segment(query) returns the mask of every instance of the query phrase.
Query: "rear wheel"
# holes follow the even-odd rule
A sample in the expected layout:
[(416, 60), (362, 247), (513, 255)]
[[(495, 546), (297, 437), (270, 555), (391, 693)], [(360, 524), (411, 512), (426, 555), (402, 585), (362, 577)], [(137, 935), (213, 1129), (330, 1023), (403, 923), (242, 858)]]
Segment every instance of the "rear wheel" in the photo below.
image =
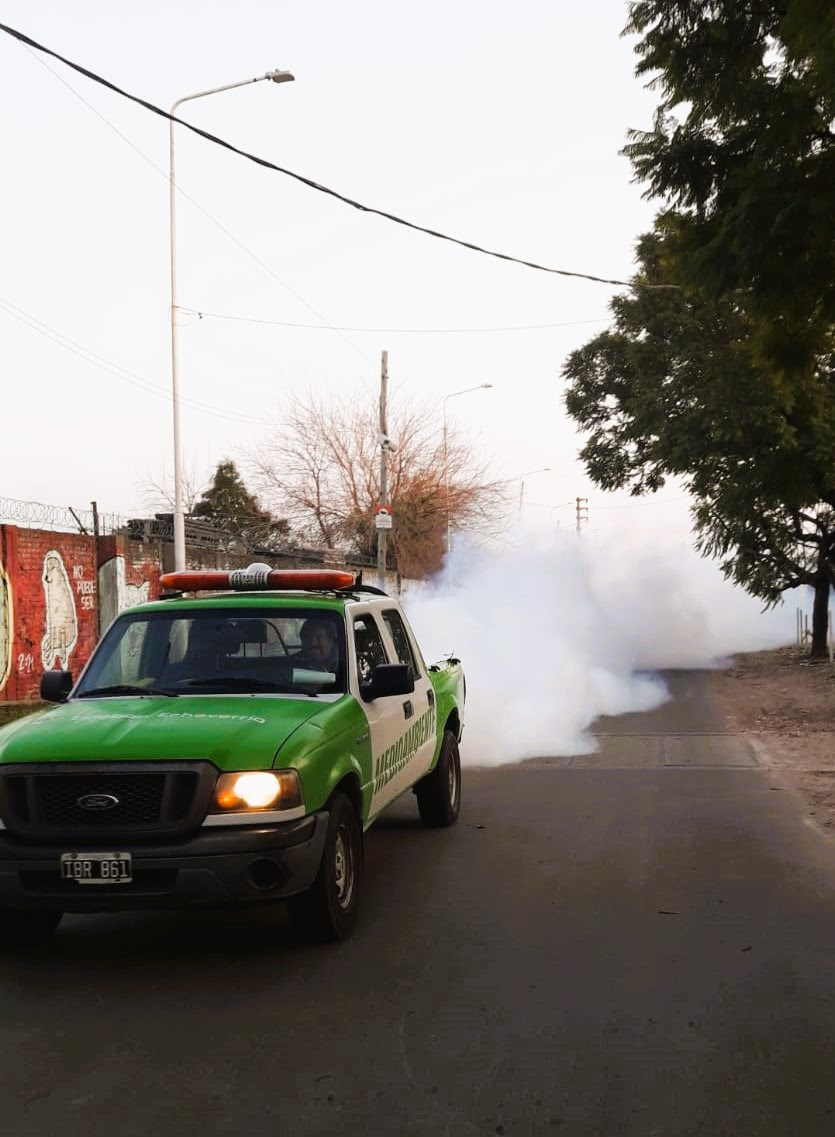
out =
[(338, 792), (331, 800), (328, 827), (322, 859), (316, 879), (309, 890), (291, 900), (291, 910), (294, 917), (311, 936), (321, 941), (333, 941), (347, 938), (353, 930), (357, 917), (363, 862), (363, 846), (361, 825), (353, 805), (345, 794)]
[(35, 947), (48, 941), (57, 928), (62, 916), (61, 911), (42, 910), (0, 909), (0, 950), (13, 951)]
[(418, 782), (414, 788), (421, 820), (426, 827), (448, 827), (455, 823), (459, 815), (461, 796), (461, 772), (458, 742), (454, 734), (448, 730), (444, 733), (438, 762), (434, 770)]

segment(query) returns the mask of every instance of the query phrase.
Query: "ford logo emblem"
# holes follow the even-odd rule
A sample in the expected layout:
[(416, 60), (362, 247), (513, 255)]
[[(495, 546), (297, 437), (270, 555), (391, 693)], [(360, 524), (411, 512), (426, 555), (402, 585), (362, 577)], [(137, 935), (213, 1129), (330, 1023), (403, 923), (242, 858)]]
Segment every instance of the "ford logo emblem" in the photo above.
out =
[(119, 805), (119, 799), (113, 795), (104, 793), (88, 793), (77, 799), (77, 805), (83, 809), (93, 811), (103, 811), (111, 809)]

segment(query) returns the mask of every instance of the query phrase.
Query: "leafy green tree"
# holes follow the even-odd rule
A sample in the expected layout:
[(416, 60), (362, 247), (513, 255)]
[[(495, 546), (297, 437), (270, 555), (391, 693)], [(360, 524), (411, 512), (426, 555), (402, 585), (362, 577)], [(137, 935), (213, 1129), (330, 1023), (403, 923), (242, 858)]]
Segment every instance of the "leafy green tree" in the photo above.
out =
[(743, 290), (750, 321), (749, 333), (760, 355), (792, 385), (815, 373), (818, 358), (831, 350), (835, 307), (835, 134), (835, 5), (808, 0), (640, 0), (631, 4), (627, 32), (639, 34), (637, 75), (649, 77), (662, 96), (652, 132), (633, 132), (625, 151), (649, 196), (662, 199), (677, 211), (682, 256), (678, 281), (716, 297)]
[(274, 518), (269, 511), (262, 509), (256, 496), (247, 489), (234, 461), (225, 460), (218, 463), (211, 483), (194, 507), (191, 516), (212, 520), (222, 530), (244, 544), (249, 550), (261, 549), (268, 551), (286, 542), (289, 535), (289, 525), (286, 520)]
[(813, 654), (825, 653), (829, 588), (835, 577), (835, 357), (818, 360), (815, 382), (804, 385), (789, 404), (781, 378), (762, 361), (752, 342), (750, 316), (734, 298), (708, 300), (698, 293), (643, 288), (646, 281), (665, 282), (675, 277), (679, 262), (674, 219), (669, 218), (639, 244), (640, 271), (632, 293), (613, 300), (614, 327), (570, 355), (565, 366), (567, 411), (589, 435), (580, 454), (593, 480), (605, 490), (628, 488), (636, 495), (656, 491), (670, 475), (680, 477), (693, 495), (697, 545), (705, 554), (718, 557), (724, 573), (772, 606), (784, 591), (802, 584), (814, 587)]
[(648, 196), (664, 202), (654, 233), (641, 239), (633, 293), (612, 301), (616, 327), (571, 355), (565, 368), (568, 410), (589, 435), (582, 454), (591, 475), (603, 488), (629, 487), (636, 494), (655, 491), (669, 475), (680, 475), (694, 495), (697, 545), (706, 554), (719, 557), (725, 573), (771, 605), (789, 588), (802, 583), (814, 586), (813, 654), (825, 651), (828, 598), (835, 560), (835, 330), (835, 7), (803, 0), (636, 0), (626, 32), (639, 35), (637, 75), (648, 77), (661, 96), (653, 131), (632, 133), (625, 151)]

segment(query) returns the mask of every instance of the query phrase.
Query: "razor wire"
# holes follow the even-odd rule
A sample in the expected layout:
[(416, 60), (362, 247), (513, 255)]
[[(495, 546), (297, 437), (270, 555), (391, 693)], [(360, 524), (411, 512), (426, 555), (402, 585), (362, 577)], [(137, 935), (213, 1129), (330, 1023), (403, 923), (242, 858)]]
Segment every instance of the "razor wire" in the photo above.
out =
[[(0, 496), (0, 522), (18, 525), (29, 528), (42, 528), (60, 531), (67, 531), (93, 535), (96, 529), (94, 513), (92, 509), (76, 509), (72, 507), (10, 498)], [(98, 530), (100, 534), (113, 534), (125, 526), (125, 520), (118, 513), (98, 512)]]
[[(185, 518), (186, 540), (189, 547), (239, 556), (258, 555), (317, 565), (351, 564), (357, 567), (373, 567), (375, 559), (349, 550), (312, 547), (291, 543), (284, 546), (267, 546), (242, 534), (228, 532), (209, 521)], [(0, 524), (13, 524), (21, 527), (78, 533), (93, 536), (97, 529), (93, 510), (10, 498), (0, 496)], [(173, 515), (162, 513), (150, 518), (125, 518), (120, 514), (98, 511), (98, 535), (120, 534), (134, 541), (145, 543), (155, 541), (172, 542), (174, 538)]]

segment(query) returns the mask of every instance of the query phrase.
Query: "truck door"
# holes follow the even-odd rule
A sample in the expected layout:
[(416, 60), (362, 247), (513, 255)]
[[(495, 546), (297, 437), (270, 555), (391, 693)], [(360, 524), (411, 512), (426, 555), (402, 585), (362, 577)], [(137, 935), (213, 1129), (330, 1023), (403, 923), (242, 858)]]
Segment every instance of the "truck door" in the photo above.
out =
[(406, 741), (410, 720), (408, 716), (410, 696), (385, 696), (366, 703), (362, 698), (362, 685), (370, 679), (373, 668), (379, 664), (394, 662), (374, 613), (370, 608), (364, 610), (359, 606), (351, 609), (352, 621), (349, 649), (353, 656), (351, 671), (351, 690), (364, 710), (368, 722), (372, 756), (372, 796), (369, 817), (374, 816), (406, 788), (403, 771)]
[(384, 629), (387, 633), (397, 662), (407, 665), (415, 684), (414, 692), (410, 697), (412, 714), (407, 717), (410, 725), (414, 727), (412, 736), (416, 744), (413, 756), (407, 766), (408, 777), (405, 784), (412, 785), (430, 769), (436, 749), (437, 731), (435, 693), (420, 655), (409, 632), (408, 627), (401, 613), (395, 608), (384, 608), (381, 613)]

